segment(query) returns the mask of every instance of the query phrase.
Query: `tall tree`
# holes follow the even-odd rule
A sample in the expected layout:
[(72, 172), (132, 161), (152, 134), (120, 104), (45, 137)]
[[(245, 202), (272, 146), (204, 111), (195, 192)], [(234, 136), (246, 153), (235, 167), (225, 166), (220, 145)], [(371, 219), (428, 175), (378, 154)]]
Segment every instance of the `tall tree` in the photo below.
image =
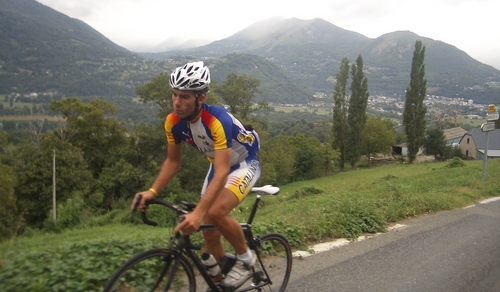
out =
[(361, 153), (365, 154), (368, 158), (372, 155), (378, 153), (389, 154), (391, 151), (391, 146), (395, 144), (396, 140), (396, 133), (394, 129), (394, 124), (391, 120), (380, 117), (368, 116), (367, 118), (366, 125), (362, 133)]
[(416, 40), (412, 63), (410, 84), (406, 91), (406, 97), (403, 115), (403, 124), (406, 134), (407, 139), (408, 157), (409, 163), (411, 163), (415, 160), (420, 147), (423, 143), (424, 135), (425, 135), (426, 123), (425, 117), (427, 110), (423, 102), (425, 98), (426, 92), (425, 65), (424, 61), (425, 55), (425, 48), (420, 40)]
[(338, 149), (339, 153), (339, 166), (341, 170), (344, 170), (345, 162), (345, 151), (347, 120), (347, 82), (349, 75), (349, 61), (345, 56), (341, 63), (340, 70), (336, 77), (336, 83), (333, 97), (334, 101), (333, 114), (333, 126), (332, 130), (333, 134), (333, 141), (332, 145), (334, 149)]
[(172, 96), (171, 88), (169, 85), (170, 74), (166, 72), (162, 72), (156, 76), (150, 81), (141, 86), (136, 87), (135, 91), (141, 102), (145, 103), (152, 102), (159, 106), (160, 108), (158, 115), (161, 119), (165, 117), (172, 111), (171, 94)]
[(293, 171), (295, 181), (313, 179), (319, 177), (323, 174), (323, 163), (324, 155), (319, 140), (315, 138), (306, 138), (303, 134), (299, 134), (289, 138), (289, 143), (296, 145), (295, 160), (293, 164)]
[(260, 101), (256, 107), (252, 101), (256, 94), (260, 92), (258, 88), (260, 84), (260, 80), (243, 75), (244, 76), (239, 76), (233, 73), (228, 74), (225, 82), (220, 85), (214, 85), (213, 88), (214, 93), (224, 101), (229, 108), (229, 110), (232, 114), (237, 115), (243, 120), (247, 120), (250, 113), (260, 109), (269, 109), (267, 101)]
[(52, 180), (53, 152), (55, 149), (56, 157), (56, 186), (57, 202), (63, 202), (72, 197), (74, 192), (84, 190), (89, 187), (92, 180), (92, 176), (83, 157), (82, 151), (67, 142), (61, 142), (54, 134), (44, 134), (41, 143), (40, 150), (33, 144), (27, 144), (20, 147), (15, 166), (15, 170), (18, 183), (15, 188), (15, 193), (18, 209), (25, 219), (28, 226), (35, 227), (41, 227), (44, 220), (48, 217), (52, 204)]
[(123, 123), (111, 117), (116, 111), (115, 106), (109, 102), (97, 99), (85, 104), (76, 98), (72, 97), (59, 101), (53, 101), (50, 106), (52, 110), (58, 111), (63, 114), (63, 118), (67, 120), (68, 126), (73, 129), (77, 129), (76, 133), (69, 140), (70, 143), (83, 150), (85, 160), (87, 161), (91, 170), (97, 179), (104, 166), (107, 166), (108, 161), (116, 162), (118, 160), (112, 156), (119, 153), (118, 149), (127, 147), (126, 129)]
[(261, 159), (263, 169), (261, 179), (260, 177), (260, 182), (264, 184), (273, 184), (280, 185), (287, 184), (294, 181), (294, 170), (293, 166), (295, 161), (295, 155), (297, 148), (295, 144), (290, 143), (290, 136), (277, 135), (276, 137), (262, 140), (261, 150), (259, 152), (259, 156)]
[(447, 150), (446, 139), (444, 133), (445, 132), (438, 128), (428, 128), (425, 134), (426, 134), (423, 146), (424, 146), (426, 155), (434, 155), (436, 161), (440, 161), (444, 157)]
[(363, 72), (363, 60), (361, 55), (359, 55), (355, 64), (352, 64), (351, 69), (352, 81), (350, 89), (352, 93), (349, 102), (348, 115), (347, 120), (346, 153), (345, 157), (346, 162), (350, 163), (352, 168), (354, 168), (356, 163), (358, 162), (361, 154), (361, 147), (362, 133), (366, 123), (367, 116), (366, 112), (369, 94), (368, 89), (368, 81)]
[(0, 197), (2, 204), (0, 204), (0, 241), (7, 239), (14, 235), (18, 228), (20, 224), (18, 219), (16, 215), (17, 211), (17, 207), (15, 201), (14, 192), (14, 188), (16, 184), (16, 178), (12, 168), (0, 162)]

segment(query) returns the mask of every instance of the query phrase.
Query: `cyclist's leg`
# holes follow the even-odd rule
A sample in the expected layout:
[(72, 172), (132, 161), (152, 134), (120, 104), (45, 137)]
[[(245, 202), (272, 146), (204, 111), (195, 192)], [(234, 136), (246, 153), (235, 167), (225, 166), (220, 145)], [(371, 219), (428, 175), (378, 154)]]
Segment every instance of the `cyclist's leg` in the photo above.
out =
[[(233, 247), (236, 253), (236, 262), (223, 280), (224, 286), (237, 287), (243, 284), (251, 275), (253, 266), (256, 258), (253, 252), (249, 250), (244, 237), (243, 231), (239, 222), (230, 216), (230, 212), (238, 203), (242, 201), (256, 183), (260, 175), (260, 163), (257, 157), (249, 157), (232, 169), (227, 182), (223, 191), (220, 195), (220, 204), (227, 213), (220, 217), (216, 216), (210, 218), (214, 221), (214, 224), (224, 237)], [(217, 209), (215, 208), (213, 210), (217, 215)]]
[[(224, 189), (210, 208), (204, 218), (204, 222), (208, 224), (213, 224), (233, 247), (237, 254), (244, 254), (248, 250), (243, 233), (239, 222), (230, 216), (230, 212), (241, 202), (250, 191), (257, 181), (260, 176), (260, 163), (256, 154), (248, 157), (243, 161), (238, 164), (231, 166), (227, 181)], [(211, 252), (215, 253), (214, 255), (218, 260), (222, 260), (224, 254), (219, 235), (215, 233), (208, 232), (204, 234), (206, 242), (206, 248)], [(210, 165), (202, 190), (203, 194), (212, 178), (214, 173), (213, 165)]]
[[(242, 230), (239, 222), (230, 216), (230, 211), (241, 202), (250, 191), (260, 177), (260, 163), (258, 157), (254, 155), (248, 157), (243, 161), (238, 164), (231, 167), (225, 187), (217, 199), (210, 208), (205, 216), (205, 222), (209, 222), (215, 226), (229, 243), (232, 245), (238, 255), (246, 254), (248, 250)], [(211, 165), (204, 184), (202, 194), (213, 176), (213, 166)], [(220, 244), (217, 237), (211, 243), (215, 251), (215, 244)], [(219, 255), (221, 260), (223, 257), (223, 253)]]
[[(220, 266), (224, 256), (224, 248), (222, 243), (220, 230), (221, 226), (225, 226), (222, 229), (230, 231), (232, 233), (223, 233), (224, 236), (232, 246), (239, 245), (239, 250), (246, 249), (245, 239), (240, 224), (236, 220), (229, 216), (229, 214), (234, 207), (238, 202), (235, 196), (225, 188), (203, 218), (206, 224), (213, 224), (218, 230), (214, 230), (204, 231), (203, 234), (205, 242), (205, 249), (215, 257)], [(222, 274), (219, 276), (212, 279), (216, 282), (222, 280)], [(238, 230), (242, 234), (238, 235)], [(225, 199), (229, 197), (229, 200)]]
[(247, 252), (247, 247), (243, 233), (239, 222), (229, 215), (231, 211), (239, 202), (238, 198), (233, 193), (227, 189), (223, 189), (223, 190), (217, 199), (208, 211), (205, 217), (204, 221), (214, 225), (218, 230), (214, 232), (210, 231), (204, 233), (205, 239), (205, 244), (207, 249), (212, 252), (213, 251), (218, 253), (216, 256), (219, 261), (224, 257), (224, 252), (220, 238), (220, 233), (232, 245), (238, 255)]
[[(239, 201), (233, 193), (227, 189), (224, 189), (208, 211), (205, 217), (215, 226), (229, 243), (233, 246), (237, 259), (243, 255), (247, 258), (245, 264), (242, 257), (239, 262), (238, 259), (235, 264), (225, 276), (223, 281), (223, 285), (236, 287), (242, 284), (248, 279), (251, 272), (250, 267), (255, 263), (255, 257), (250, 251), (247, 246), (243, 232), (243, 231), (239, 222), (229, 215), (231, 210), (236, 206)], [(208, 250), (215, 250), (217, 245), (222, 245), (220, 239), (214, 236), (211, 242), (209, 237), (205, 237), (205, 245)]]
[[(232, 210), (239, 202), (238, 198), (234, 196), (234, 194), (225, 188), (221, 193), (205, 215), (204, 220), (203, 218), (205, 224), (213, 224), (218, 230), (214, 230), (204, 231), (203, 234), (205, 242), (205, 249), (213, 255), (220, 264), (224, 256), (224, 250), (221, 238), (220, 226), (226, 224), (229, 228), (241, 230), (239, 223), (235, 220), (226, 219), (231, 218), (229, 214)], [(212, 178), (214, 173), (213, 165), (211, 164), (207, 173), (201, 193), (203, 194)], [(238, 233), (236, 236), (236, 241), (234, 240), (232, 235), (228, 233), (229, 239), (229, 243), (238, 242)], [(240, 167), (238, 166), (230, 168), (232, 172)], [(243, 244), (245, 243), (245, 239), (243, 237)], [(239, 250), (244, 249), (243, 245)], [(222, 229), (226, 229), (223, 226)]]

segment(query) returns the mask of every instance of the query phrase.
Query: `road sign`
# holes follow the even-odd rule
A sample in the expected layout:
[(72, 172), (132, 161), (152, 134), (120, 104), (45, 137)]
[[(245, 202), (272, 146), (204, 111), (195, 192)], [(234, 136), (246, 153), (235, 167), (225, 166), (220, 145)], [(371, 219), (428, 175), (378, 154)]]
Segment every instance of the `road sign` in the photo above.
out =
[(491, 122), (492, 123), (483, 123), (481, 127), (482, 132), (486, 132), (491, 131), (495, 129), (495, 123)]
[(497, 113), (488, 113), (487, 116), (487, 120), (490, 121), (498, 120), (499, 118), (499, 114)]

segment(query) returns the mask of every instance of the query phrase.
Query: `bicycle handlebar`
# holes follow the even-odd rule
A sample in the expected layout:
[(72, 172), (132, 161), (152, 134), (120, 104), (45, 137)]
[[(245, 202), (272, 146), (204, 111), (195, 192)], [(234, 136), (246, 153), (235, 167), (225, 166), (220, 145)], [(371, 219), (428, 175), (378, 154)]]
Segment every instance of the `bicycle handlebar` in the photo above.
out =
[[(147, 206), (156, 204), (161, 205), (162, 205), (171, 209), (177, 213), (179, 215), (184, 215), (189, 213), (189, 212), (178, 206), (169, 202), (162, 200), (158, 198), (154, 198), (145, 202)], [(146, 224), (153, 226), (157, 226), (158, 222), (150, 220), (148, 218), (146, 214), (146, 211), (142, 212), (141, 213), (141, 217), (143, 222)], [(139, 194), (136, 199), (132, 212), (129, 218), (131, 218), (136, 210), (142, 198), (142, 194)]]

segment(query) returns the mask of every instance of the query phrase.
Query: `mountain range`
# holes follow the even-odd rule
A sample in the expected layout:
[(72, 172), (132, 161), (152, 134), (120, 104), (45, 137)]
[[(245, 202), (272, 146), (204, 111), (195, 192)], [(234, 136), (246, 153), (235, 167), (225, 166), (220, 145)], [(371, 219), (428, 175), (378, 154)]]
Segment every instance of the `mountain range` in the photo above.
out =
[(500, 71), (491, 66), (478, 62), (463, 51), (449, 44), (419, 36), (409, 31), (399, 31), (388, 33), (374, 39), (369, 38), (361, 34), (343, 29), (321, 19), (308, 20), (273, 18), (255, 24), (225, 39), (199, 47), (153, 54), (141, 54), (146, 57), (160, 59), (183, 55), (187, 55), (199, 58), (218, 58), (231, 53), (242, 53), (260, 56), (275, 63), (300, 83), (304, 85), (310, 90), (328, 93), (333, 91), (336, 74), (339, 70), (341, 59), (347, 57), (352, 63), (360, 54), (363, 58), (365, 73), (369, 82), (369, 90), (371, 94), (386, 95), (403, 95), (409, 83), (411, 66), (415, 41), (420, 39), (426, 47), (425, 63), (429, 94), (463, 98), (491, 102), (498, 101), (500, 90)]
[(282, 103), (304, 103), (326, 96), (330, 102), (341, 60), (346, 56), (352, 63), (361, 54), (371, 95), (403, 96), (408, 84), (415, 41), (420, 39), (426, 48), (425, 62), (428, 94), (471, 99), (478, 103), (492, 103), (497, 101), (500, 94), (500, 71), (479, 62), (452, 45), (419, 36), (409, 31), (391, 32), (374, 39), (341, 28), (321, 19), (310, 20), (273, 18), (256, 23), (224, 39), (203, 45), (186, 43), (181, 47), (172, 47), (168, 41), (158, 46), (166, 51), (159, 53), (131, 52), (115, 44), (80, 20), (71, 18), (33, 0), (0, 0), (0, 94), (39, 92), (56, 92), (66, 95), (105, 96), (116, 95), (133, 96), (135, 87), (146, 82), (162, 71), (169, 71), (185, 62), (202, 59), (210, 68), (215, 82), (223, 82), (228, 73), (250, 76), (261, 80), (261, 93), (257, 98)]

